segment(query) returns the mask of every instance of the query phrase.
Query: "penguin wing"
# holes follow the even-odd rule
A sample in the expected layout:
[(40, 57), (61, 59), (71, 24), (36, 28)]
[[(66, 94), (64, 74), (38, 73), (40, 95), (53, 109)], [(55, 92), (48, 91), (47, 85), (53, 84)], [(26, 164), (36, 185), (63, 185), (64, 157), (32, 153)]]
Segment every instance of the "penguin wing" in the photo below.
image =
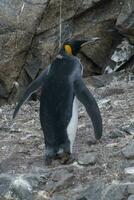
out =
[(19, 101), (14, 111), (13, 115), (13, 119), (15, 118), (20, 108), (29, 98), (32, 94), (41, 88), (43, 81), (43, 80), (47, 75), (49, 71), (50, 65), (49, 65), (47, 69), (46, 69), (32, 82), (28, 87)]
[(100, 139), (102, 135), (102, 120), (99, 108), (95, 99), (91, 93), (90, 93), (88, 89), (85, 85), (81, 77), (80, 77), (75, 81), (74, 82), (74, 89), (76, 96), (81, 103), (83, 104), (86, 109), (87, 112), (90, 117), (93, 124), (95, 136), (96, 139)]

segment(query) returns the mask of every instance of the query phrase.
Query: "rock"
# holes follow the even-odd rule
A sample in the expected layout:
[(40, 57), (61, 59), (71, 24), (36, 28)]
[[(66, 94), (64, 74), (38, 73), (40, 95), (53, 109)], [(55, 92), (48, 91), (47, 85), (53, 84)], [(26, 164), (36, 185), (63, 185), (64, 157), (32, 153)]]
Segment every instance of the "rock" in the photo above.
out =
[(124, 128), (124, 131), (129, 134), (134, 136), (134, 124), (130, 124), (130, 126)]
[(127, 0), (129, 1), (124, 1), (124, 5), (123, 5), (120, 13), (117, 19), (116, 25), (120, 32), (128, 37), (133, 44), (134, 44), (133, 42), (134, 42), (134, 15), (133, 16), (134, 10), (134, 1), (132, 0)]
[(64, 196), (58, 195), (54, 195), (51, 200), (65, 200)]
[(134, 175), (134, 167), (129, 167), (124, 169), (125, 174), (132, 175)]
[[(42, 69), (46, 68), (58, 52), (59, 42), (59, 8), (60, 10), (59, 0), (38, 0), (31, 0), (22, 2), (22, 0), (14, 1), (16, 0), (8, 0), (6, 1), (0, 1), (0, 17), (1, 21), (0, 30), (0, 41), (1, 45), (0, 54), (0, 106), (4, 103), (17, 101), (20, 97), (29, 83), (36, 78)], [(127, 28), (132, 31), (132, 25), (129, 20), (130, 19), (129, 14), (132, 14), (133, 8), (133, 4), (131, 0), (129, 0), (129, 4), (132, 6), (132, 10), (127, 10), (127, 4), (124, 0), (116, 1), (117, 0), (110, 1), (100, 0), (68, 1), (62, 1), (62, 42), (69, 37), (84, 38), (100, 37), (100, 41), (87, 45), (81, 49), (80, 57), (84, 67), (84, 76), (102, 74), (104, 70), (108, 65), (111, 70), (111, 66), (114, 61), (111, 61), (110, 56), (117, 50), (116, 48), (123, 40), (122, 34), (115, 30), (115, 24), (117, 17), (118, 19), (116, 25), (123, 24), (122, 15), (125, 21), (125, 19), (129, 18), (127, 23), (131, 28)], [(103, 82), (96, 81), (96, 86), (102, 86)], [(18, 81), (18, 90), (15, 89), (14, 82)], [(125, 63), (129, 59), (125, 59)], [(120, 15), (118, 14), (122, 11)]]
[(122, 150), (122, 154), (126, 157), (125, 158), (129, 159), (133, 159), (134, 157), (134, 142), (129, 143), (126, 147), (125, 146)]
[(12, 197), (13, 196), (21, 200), (33, 200), (32, 189), (31, 185), (24, 179), (20, 176), (21, 177), (18, 177), (14, 180), (13, 180), (11, 184), (10, 189), (12, 193)]
[(115, 200), (119, 200), (123, 199), (126, 195), (127, 194), (126, 190), (127, 188), (127, 184), (121, 184), (117, 182), (118, 183), (114, 183), (108, 186), (104, 189), (102, 193), (102, 197), (100, 197), (104, 200), (112, 200), (110, 199)]
[(118, 146), (118, 143), (109, 143), (111, 144), (107, 144), (106, 147), (111, 147), (109, 148), (116, 147)]
[(39, 193), (35, 196), (35, 200), (42, 200), (51, 199), (51, 195), (47, 192), (44, 190), (41, 190), (37, 192)]
[(134, 195), (130, 195), (127, 200), (134, 200)]
[(101, 200), (102, 192), (105, 187), (105, 183), (102, 179), (101, 182), (99, 179), (98, 181), (94, 181), (90, 182), (88, 187), (87, 188), (82, 190), (81, 195), (79, 195), (79, 196), (74, 199), (76, 200), (96, 200), (94, 199), (99, 200)]
[(73, 176), (74, 178), (73, 174), (68, 172), (67, 170), (62, 169), (57, 171), (56, 171), (52, 174), (51, 178), (47, 181), (46, 185), (45, 189), (46, 187), (46, 191), (51, 192), (56, 192), (54, 191), (58, 192), (64, 189), (67, 189), (69, 186), (70, 188), (73, 183)]
[(125, 137), (125, 135), (123, 131), (119, 130), (114, 130), (116, 131), (111, 131), (109, 135), (110, 138), (112, 139), (120, 137)]
[(90, 165), (94, 165), (96, 162), (97, 156), (95, 152), (88, 152), (90, 153), (85, 153), (78, 156), (78, 163), (81, 165), (86, 165), (84, 166)]
[(134, 195), (134, 182), (130, 182), (129, 184), (128, 182), (128, 186), (127, 190), (128, 194), (130, 194)]
[(6, 196), (6, 194), (9, 190), (10, 185), (12, 180), (12, 177), (8, 175), (4, 174), (1, 174), (0, 177), (0, 199), (2, 196), (3, 198), (5, 194)]
[(99, 108), (106, 107), (104, 106), (110, 105), (110, 101), (112, 100), (108, 99), (100, 99), (102, 100), (98, 101)]
[(111, 55), (111, 60), (115, 62), (114, 68), (114, 72), (115, 71), (119, 70), (120, 67), (131, 58), (134, 54), (134, 46), (130, 44), (128, 40), (123, 40), (116, 48), (112, 56)]
[(33, 36), (36, 30), (36, 26), (38, 25), (39, 21), (40, 18), (46, 6), (47, 1), (46, 0), (42, 0), (38, 1), (38, 3), (33, 0), (23, 2), (20, 0), (17, 1), (13, 0), (9, 0), (5, 1), (0, 1), (0, 16), (1, 20), (0, 33), (0, 41), (1, 45), (0, 54), (0, 82), (4, 83), (0, 87), (4, 88), (4, 92), (2, 92), (2, 96), (8, 98), (9, 92), (10, 94), (13, 88), (13, 83), (15, 80), (20, 78), (20, 73), (23, 69), (26, 58), (26, 55), (31, 44)]

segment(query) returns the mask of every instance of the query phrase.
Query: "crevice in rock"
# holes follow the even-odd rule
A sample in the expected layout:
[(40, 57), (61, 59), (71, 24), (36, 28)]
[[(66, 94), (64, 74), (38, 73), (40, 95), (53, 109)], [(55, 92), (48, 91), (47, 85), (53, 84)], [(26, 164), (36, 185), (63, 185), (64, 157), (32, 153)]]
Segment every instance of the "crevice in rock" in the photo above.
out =
[[(48, 0), (47, 4), (41, 14), (37, 21), (37, 24), (35, 26), (35, 32), (34, 32), (32, 37), (31, 40), (29, 47), (25, 52), (25, 54), (24, 58), (25, 56), (24, 60), (25, 60), (22, 66), (21, 67), (20, 71), (15, 81), (18, 82), (19, 79), (23, 70), (24, 70), (24, 67), (26, 63), (28, 55), (32, 47), (33, 42), (35, 37), (36, 37), (36, 32), (41, 23), (44, 16), (44, 14), (49, 4), (50, 0)], [(10, 100), (10, 98), (14, 89), (14, 87), (9, 94), (8, 96), (8, 100)]]
[(94, 72), (92, 72), (93, 74), (94, 75), (101, 75), (102, 73), (102, 68), (98, 65), (90, 58), (87, 56), (82, 52), (81, 53), (89, 62), (93, 64), (94, 68), (93, 70), (90, 70)]
[(90, 7), (82, 12), (78, 13), (80, 14), (75, 13), (77, 14), (73, 16), (73, 19), (77, 20), (75, 19), (80, 18), (89, 13), (90, 10), (90, 12), (96, 10), (96, 9), (100, 9), (100, 7), (103, 7), (105, 5), (110, 3), (111, 1), (112, 3), (112, 0), (106, 1), (108, 0), (103, 0), (103, 1), (92, 4), (94, 5)]
[(45, 5), (47, 3), (35, 3), (31, 2), (28, 0), (23, 0), (23, 2), (24, 2), (31, 5), (36, 5), (34, 6), (39, 5)]
[[(117, 72), (127, 68), (128, 66), (132, 65), (131, 66), (134, 64), (134, 54), (131, 58), (122, 65), (116, 70)], [(129, 67), (129, 68), (130, 68), (130, 67)]]

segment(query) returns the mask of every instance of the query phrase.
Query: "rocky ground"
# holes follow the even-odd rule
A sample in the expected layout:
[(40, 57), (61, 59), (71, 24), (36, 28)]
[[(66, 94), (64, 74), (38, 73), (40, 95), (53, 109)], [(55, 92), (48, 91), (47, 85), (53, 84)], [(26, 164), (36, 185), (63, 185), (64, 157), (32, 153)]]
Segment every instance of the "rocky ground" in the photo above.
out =
[[(51, 167), (46, 167), (44, 163), (44, 149), (43, 134), (40, 125), (38, 114), (39, 106), (39, 102), (34, 102), (30, 101), (23, 106), (18, 115), (15, 121), (11, 121), (14, 108), (14, 105), (6, 105), (0, 108), (0, 200), (45, 200), (49, 199), (56, 200), (134, 200), (134, 123), (134, 78), (132, 74), (128, 73), (125, 76), (123, 72), (122, 74), (113, 77), (111, 81), (102, 87), (98, 88), (91, 88), (91, 90), (95, 96), (99, 105), (102, 115), (104, 127), (102, 140), (97, 143), (94, 139), (93, 131), (91, 123), (83, 107), (80, 104), (79, 119), (79, 123), (76, 141), (74, 147), (74, 151), (78, 160), (69, 165), (61, 165), (58, 161), (54, 161)], [(85, 80), (90, 89), (90, 77)]]

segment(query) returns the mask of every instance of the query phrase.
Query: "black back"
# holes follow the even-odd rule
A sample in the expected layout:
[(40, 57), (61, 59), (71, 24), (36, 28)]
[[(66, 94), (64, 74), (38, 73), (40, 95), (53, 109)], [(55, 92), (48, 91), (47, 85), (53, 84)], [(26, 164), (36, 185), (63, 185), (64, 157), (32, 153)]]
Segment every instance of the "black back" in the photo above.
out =
[(76, 57), (64, 55), (62, 58), (56, 58), (51, 65), (48, 76), (47, 77), (44, 81), (42, 91), (40, 103), (40, 119), (44, 134), (45, 138), (45, 143), (49, 144), (50, 145), (59, 145), (65, 143), (67, 139), (68, 141), (66, 130), (72, 115), (72, 107), (74, 98), (74, 94), (73, 83), (76, 75), (81, 74), (81, 66), (79, 61)]

